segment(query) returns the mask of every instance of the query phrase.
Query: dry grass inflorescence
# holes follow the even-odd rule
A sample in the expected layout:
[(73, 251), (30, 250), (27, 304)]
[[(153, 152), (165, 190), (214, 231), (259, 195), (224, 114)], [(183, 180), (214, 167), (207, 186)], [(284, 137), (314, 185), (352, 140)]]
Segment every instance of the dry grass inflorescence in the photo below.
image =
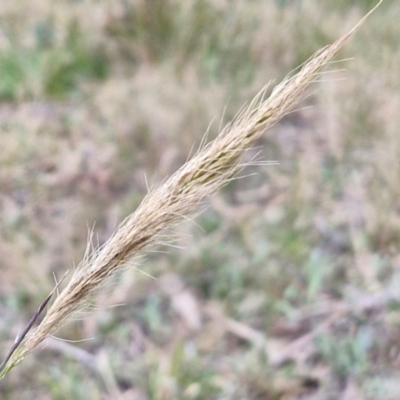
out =
[[(398, 187), (398, 103), (397, 48), (399, 5), (387, 0), (338, 57), (356, 59), (331, 65), (336, 72), (317, 74), (347, 39), (347, 34), (373, 5), (369, 1), (348, 2), (280, 1), (271, 2), (172, 1), (84, 2), (2, 2), (0, 12), (4, 23), (0, 43), (2, 151), (0, 155), (1, 217), (0, 238), (1, 260), (0, 350), (5, 356), (33, 314), (37, 323), (9, 359), (3, 374), (33, 350), (39, 348), (0, 383), (1, 398), (41, 398), (108, 399), (260, 399), (396, 398), (400, 392), (396, 371), (398, 363)], [(316, 50), (338, 39), (291, 77), (262, 91), (236, 118), (237, 110), (272, 78), (282, 79)], [(211, 197), (211, 207), (193, 221), (174, 226), (174, 222), (192, 214), (223, 185), (225, 189)], [(72, 271), (54, 292), (48, 308), (39, 317), (38, 308), (67, 270)], [(93, 228), (94, 234), (83, 262), (73, 267), (85, 252), (87, 232)], [(258, 159), (279, 160), (279, 166), (254, 165)], [(196, 144), (205, 130), (210, 144)], [(83, 342), (78, 344), (53, 338), (55, 333), (64, 339)], [(304, 96), (303, 102), (293, 111), (293, 105)], [(137, 259), (145, 252), (152, 251), (146, 259)], [(311, 92), (304, 90), (318, 79)], [(260, 135), (274, 124), (268, 136)]]

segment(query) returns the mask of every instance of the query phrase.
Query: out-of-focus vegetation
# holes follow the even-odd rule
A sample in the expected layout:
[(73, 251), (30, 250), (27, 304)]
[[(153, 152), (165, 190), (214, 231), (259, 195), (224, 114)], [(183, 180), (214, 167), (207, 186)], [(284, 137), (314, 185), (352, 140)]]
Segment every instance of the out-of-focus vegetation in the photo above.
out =
[[(280, 165), (249, 167), (245, 178), (231, 183), (193, 223), (187, 221), (170, 234), (179, 248), (161, 247), (138, 266), (141, 271), (130, 269), (95, 299), (95, 310), (63, 328), (58, 336), (81, 343), (54, 341), (27, 359), (0, 383), (1, 399), (254, 399), (400, 399), (399, 369), (400, 331), (400, 199), (399, 73), (400, 3), (387, 0), (342, 51), (341, 58), (350, 60), (337, 62), (312, 89), (301, 105), (266, 135), (249, 157), (278, 161)], [(106, 241), (118, 223), (137, 206), (147, 191), (176, 170), (196, 147), (209, 127), (209, 139), (269, 80), (279, 80), (323, 46), (347, 32), (375, 1), (310, 1), (137, 0), (97, 1), (3, 0), (0, 5), (0, 305), (0, 352), (4, 355), (21, 329), (54, 286), (54, 280), (79, 262), (85, 251), (88, 229), (94, 226), (99, 246)]]

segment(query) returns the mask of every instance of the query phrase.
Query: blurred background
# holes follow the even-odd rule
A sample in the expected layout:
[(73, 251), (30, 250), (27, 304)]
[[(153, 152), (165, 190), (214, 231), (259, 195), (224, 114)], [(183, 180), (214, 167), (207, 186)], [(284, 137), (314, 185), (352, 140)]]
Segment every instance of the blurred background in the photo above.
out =
[[(242, 180), (235, 181), (211, 199), (208, 208), (192, 223), (186, 220), (170, 234), (178, 248), (160, 246), (135, 268), (122, 273), (94, 299), (93, 308), (62, 328), (57, 336), (66, 340), (51, 339), (0, 382), (0, 399), (94, 399), (139, 400), (150, 399), (325, 400), (400, 399), (400, 199), (400, 74), (400, 2), (387, 0), (355, 35), (295, 110), (264, 135), (250, 155), (279, 165), (248, 167)], [(321, 48), (343, 35), (377, 2), (373, 0), (237, 0), (81, 0), (1, 0), (0, 13), (0, 359), (7, 353), (17, 335), (63, 274), (78, 264), (84, 254), (89, 230), (94, 226), (96, 242), (104, 243), (124, 217), (134, 211), (150, 187), (157, 186), (183, 164), (209, 127), (210, 141), (267, 82), (277, 82)]]

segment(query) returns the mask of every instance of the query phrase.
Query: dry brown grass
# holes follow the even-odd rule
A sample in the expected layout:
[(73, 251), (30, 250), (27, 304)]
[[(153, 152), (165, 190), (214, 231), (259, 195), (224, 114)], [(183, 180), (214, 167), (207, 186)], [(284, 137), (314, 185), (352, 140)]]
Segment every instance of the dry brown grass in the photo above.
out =
[(264, 132), (284, 116), (301, 98), (306, 88), (317, 79), (322, 68), (326, 66), (347, 40), (374, 10), (377, 6), (369, 13), (350, 31), (331, 45), (316, 53), (301, 69), (297, 74), (284, 80), (281, 84), (275, 87), (269, 97), (265, 99), (266, 88), (262, 90), (235, 120), (225, 128), (215, 140), (202, 149), (161, 186), (148, 194), (135, 212), (126, 218), (106, 244), (92, 253), (89, 246), (87, 255), (75, 271), (69, 283), (56, 299), (46, 314), (39, 327), (25, 337), (17, 338), (18, 346), (0, 373), (0, 377), (4, 377), (6, 373), (18, 364), (33, 350), (71, 317), (87, 305), (92, 294), (120, 269), (131, 263), (149, 247), (157, 243), (162, 233), (181, 218), (189, 215), (196, 210), (200, 202), (234, 179), (243, 167), (240, 161), (243, 155)]

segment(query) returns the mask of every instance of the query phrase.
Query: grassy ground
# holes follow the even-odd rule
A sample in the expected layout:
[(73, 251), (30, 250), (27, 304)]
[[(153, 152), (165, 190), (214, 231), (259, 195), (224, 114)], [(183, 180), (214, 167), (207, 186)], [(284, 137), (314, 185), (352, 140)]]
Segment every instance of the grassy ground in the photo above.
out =
[[(331, 72), (313, 87), (304, 102), (259, 142), (260, 159), (278, 161), (280, 165), (252, 167), (245, 172), (253, 175), (232, 183), (214, 198), (195, 223), (185, 222), (172, 233), (178, 248), (160, 247), (138, 266), (146, 273), (131, 269), (100, 294), (91, 313), (65, 326), (58, 335), (70, 341), (53, 340), (26, 360), (0, 383), (0, 399), (228, 399), (387, 400), (400, 398), (400, 256), (400, 207), (399, 66), (400, 3), (387, 0), (345, 48), (340, 57), (354, 60), (331, 64)], [(341, 1), (266, 1), (179, 0), (79, 1), (3, 0), (0, 6), (0, 255), (0, 352), (4, 355), (17, 334), (54, 286), (54, 275), (60, 277), (83, 257), (89, 228), (94, 225), (99, 244), (104, 243), (119, 222), (137, 206), (147, 191), (177, 169), (200, 142), (211, 121), (210, 138), (270, 79), (279, 80), (323, 46), (345, 33), (376, 2), (367, 0)]]

